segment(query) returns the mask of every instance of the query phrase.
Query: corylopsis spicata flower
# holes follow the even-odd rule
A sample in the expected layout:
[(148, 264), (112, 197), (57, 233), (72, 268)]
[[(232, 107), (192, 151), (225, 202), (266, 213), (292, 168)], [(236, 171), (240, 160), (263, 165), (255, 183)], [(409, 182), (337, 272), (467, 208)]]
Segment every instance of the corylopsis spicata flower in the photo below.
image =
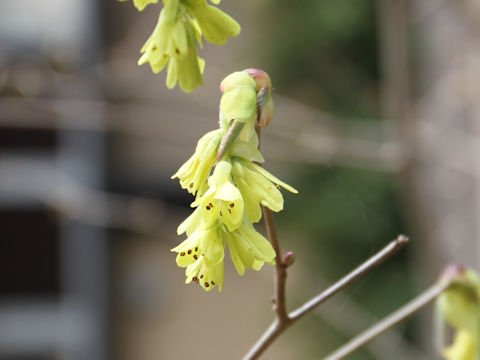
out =
[(211, 290), (217, 284), (221, 290), (223, 283), (223, 269), (224, 247), (224, 241), (219, 235), (219, 225), (209, 226), (205, 226), (208, 224), (203, 223), (184, 241), (179, 245), (171, 250), (178, 253), (176, 260), (178, 266), (182, 267), (186, 267), (186, 283), (193, 281), (200, 283), (205, 290)]
[(209, 189), (200, 197), (195, 200), (191, 206), (195, 207), (199, 206), (203, 209), (204, 221), (208, 223), (213, 223), (219, 220), (227, 227), (228, 231), (233, 231), (239, 227), (242, 222), (244, 209), (243, 199), (241, 194), (237, 187), (232, 182), (231, 171), (232, 167), (229, 161), (221, 161), (216, 166), (212, 175), (208, 180)]
[[(258, 137), (254, 128), (262, 117), (262, 112), (266, 101), (270, 101), (270, 78), (262, 71), (248, 68), (248, 71), (236, 72), (226, 77), (222, 82), (220, 88), (223, 94), (220, 103), (220, 112), (219, 129), (211, 132), (200, 139), (194, 154), (177, 172), (173, 177), (179, 177), (181, 186), (196, 196), (191, 206), (196, 208), (191, 215), (180, 224), (177, 230), (178, 235), (186, 233), (187, 239), (171, 251), (177, 252), (177, 264), (182, 267), (186, 267), (187, 283), (195, 281), (209, 292), (217, 283), (220, 291), (223, 283), (223, 252), (228, 248), (237, 272), (242, 276), (247, 269), (259, 270), (265, 263), (274, 264), (276, 254), (268, 240), (255, 230), (253, 224), (262, 218), (261, 205), (268, 207), (273, 211), (283, 210), (284, 201), (280, 188), (296, 193), (297, 191), (277, 178), (257, 164), (265, 161), (258, 148)], [(265, 117), (263, 121), (266, 127), (271, 118)], [(268, 116), (272, 115), (273, 103)]]
[(194, 195), (200, 190), (200, 194), (203, 194), (207, 185), (206, 181), (216, 160), (216, 155), (222, 134), (222, 130), (218, 129), (205, 134), (198, 142), (195, 152), (179, 169), (171, 178), (179, 178), (181, 187)]
[(241, 159), (238, 159), (233, 162), (233, 175), (245, 201), (245, 210), (249, 220), (254, 223), (260, 220), (262, 214), (260, 204), (275, 212), (282, 211), (284, 202), (283, 197), (279, 189), (282, 187), (293, 193), (299, 193), (295, 189), (277, 178), (260, 166), (252, 162)]
[[(139, 65), (149, 63), (153, 72), (158, 74), (167, 66), (167, 73), (166, 86), (171, 89), (178, 83), (184, 92), (191, 92), (199, 85), (203, 85), (202, 75), (206, 62), (197, 55), (197, 43), (203, 48), (202, 35), (208, 41), (222, 46), (230, 37), (236, 37), (241, 30), (239, 24), (231, 17), (213, 5), (208, 4), (206, 0), (163, 0), (164, 7), (160, 13), (158, 22), (152, 34), (141, 49), (142, 55), (138, 61)], [(134, 0), (134, 4), (139, 10), (143, 10), (148, 4), (158, 2), (158, 0)], [(221, 1), (210, 1), (215, 5)]]
[(454, 328), (456, 332), (453, 343), (445, 349), (443, 354), (445, 359), (450, 360), (477, 360), (480, 356), (480, 279), (477, 273), (470, 269), (462, 270), (462, 274), (455, 279), (452, 284), (438, 299), (437, 303), (440, 314), (445, 319), (446, 323)]
[(184, 92), (191, 92), (199, 85), (203, 84), (202, 75), (204, 65), (204, 61), (197, 56), (197, 51), (195, 29), (191, 20), (184, 18), (185, 9), (179, 0), (164, 1), (165, 5), (160, 14), (158, 22), (152, 34), (141, 49), (142, 55), (138, 62), (139, 66), (148, 62), (155, 74), (163, 70), (168, 63), (166, 84), (168, 88), (173, 88), (177, 81)]

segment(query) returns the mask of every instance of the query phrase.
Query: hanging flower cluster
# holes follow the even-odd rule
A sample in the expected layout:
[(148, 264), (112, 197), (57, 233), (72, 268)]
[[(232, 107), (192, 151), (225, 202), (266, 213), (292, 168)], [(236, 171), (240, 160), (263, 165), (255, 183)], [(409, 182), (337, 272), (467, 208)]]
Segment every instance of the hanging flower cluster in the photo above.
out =
[[(216, 7), (207, 3), (207, 0), (163, 0), (164, 6), (160, 13), (158, 22), (152, 34), (141, 49), (142, 55), (138, 62), (139, 65), (149, 63), (153, 72), (158, 74), (167, 66), (167, 74), (166, 85), (170, 90), (178, 82), (182, 90), (186, 92), (192, 92), (199, 85), (203, 85), (202, 73), (206, 62), (197, 55), (197, 43), (203, 48), (202, 37), (209, 42), (219, 45), (223, 45), (229, 37), (234, 37), (238, 35), (241, 29), (239, 24), (231, 17)], [(137, 10), (142, 11), (149, 3), (157, 3), (159, 0), (133, 0)], [(221, 0), (211, 0), (213, 4), (218, 4)]]
[(273, 114), (270, 78), (262, 70), (248, 69), (230, 74), (222, 81), (220, 88), (223, 93), (220, 104), (219, 128), (206, 134), (199, 140), (194, 154), (171, 178), (178, 178), (182, 187), (195, 196), (195, 201), (190, 205), (196, 209), (178, 228), (178, 235), (186, 233), (187, 239), (171, 250), (177, 253), (176, 263), (181, 267), (186, 267), (186, 283), (195, 282), (200, 284), (204, 290), (209, 291), (216, 286), (222, 290), (224, 271), (224, 255), (227, 245), (234, 264), (239, 274), (243, 275), (246, 269), (259, 270), (265, 262), (274, 264), (275, 252), (267, 239), (255, 230), (253, 224), (260, 221), (262, 214), (261, 209), (262, 205), (276, 212), (283, 210), (283, 197), (280, 191), (281, 187), (297, 194), (296, 190), (278, 179), (259, 165), (264, 159), (258, 148), (258, 139), (254, 125), (267, 126)]
[(463, 272), (443, 294), (438, 298), (438, 306), (441, 315), (449, 325), (455, 329), (455, 337), (453, 342), (450, 346), (446, 348), (443, 354), (444, 358), (448, 360), (476, 360), (480, 358), (480, 278), (476, 272), (470, 269), (462, 270)]

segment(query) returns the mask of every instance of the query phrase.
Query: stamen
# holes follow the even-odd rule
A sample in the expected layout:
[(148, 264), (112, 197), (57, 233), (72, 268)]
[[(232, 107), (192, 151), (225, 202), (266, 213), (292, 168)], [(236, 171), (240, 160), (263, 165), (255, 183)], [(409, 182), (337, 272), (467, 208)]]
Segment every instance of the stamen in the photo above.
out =
[(189, 251), (188, 249), (188, 251), (189, 256), (192, 252), (191, 248)]
[(211, 285), (207, 282), (205, 282), (205, 287), (209, 287)]
[(279, 191), (281, 189), (280, 185), (277, 184), (276, 187)]
[(208, 210), (212, 209), (211, 208), (210, 205), (207, 205), (206, 208)]
[(234, 203), (230, 203), (229, 206), (231, 208), (232, 208), (236, 205)]
[(181, 252), (180, 254), (181, 256), (185, 256), (185, 252)]
[(195, 252), (199, 251), (198, 250), (198, 247), (195, 247)]
[(203, 279), (204, 275), (202, 274), (200, 277), (200, 279)]
[(212, 279), (211, 284), (213, 287), (215, 284), (215, 283)]
[(197, 257), (199, 256), (195, 255), (192, 257), (196, 260), (199, 258)]
[(188, 185), (190, 186), (188, 187), (193, 188), (194, 184), (193, 182)]

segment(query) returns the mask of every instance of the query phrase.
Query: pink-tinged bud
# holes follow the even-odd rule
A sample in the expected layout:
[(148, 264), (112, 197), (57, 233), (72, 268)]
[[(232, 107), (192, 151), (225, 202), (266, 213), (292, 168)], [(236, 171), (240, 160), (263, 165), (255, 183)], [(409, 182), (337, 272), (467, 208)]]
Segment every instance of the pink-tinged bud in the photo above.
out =
[(245, 72), (254, 79), (257, 84), (257, 91), (264, 87), (267, 87), (270, 94), (271, 86), (271, 80), (268, 74), (262, 70), (258, 69), (251, 68), (243, 70)]
[(441, 278), (447, 280), (452, 280), (458, 278), (464, 274), (465, 273), (465, 269), (459, 265), (455, 265), (451, 264), (445, 268), (441, 275)]
[(290, 252), (285, 253), (282, 260), (282, 263), (287, 267), (291, 266), (294, 263), (295, 259), (294, 253), (292, 251), (288, 251)]

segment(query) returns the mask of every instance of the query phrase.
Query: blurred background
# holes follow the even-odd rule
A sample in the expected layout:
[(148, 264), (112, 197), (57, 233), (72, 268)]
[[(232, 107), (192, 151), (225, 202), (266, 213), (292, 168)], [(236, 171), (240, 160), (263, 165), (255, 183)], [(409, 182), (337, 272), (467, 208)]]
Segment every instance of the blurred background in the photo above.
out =
[[(165, 89), (165, 72), (154, 76), (147, 66), (136, 66), (141, 46), (155, 26), (160, 8), (157, 4), (138, 14), (130, 2), (82, 0), (4, 0), (0, 1), (0, 311), (0, 360), (76, 360), (239, 359), (271, 322), (272, 267), (239, 278), (228, 259), (223, 293), (205, 293), (196, 286), (184, 284), (184, 271), (175, 265), (175, 255), (168, 250), (184, 239), (176, 235), (176, 226), (189, 214), (191, 198), (170, 176), (193, 152), (197, 138), (216, 127), (220, 80), (231, 72), (254, 66), (268, 72), (273, 79), (276, 116), (262, 136), (266, 168), (301, 191), (298, 196), (285, 193), (286, 209), (276, 216), (282, 249), (295, 252), (297, 261), (288, 273), (288, 305), (292, 308), (316, 294), (403, 232), (413, 240), (403, 251), (288, 330), (267, 352), (264, 359), (320, 359), (354, 335), (397, 308), (434, 281), (446, 263), (458, 263), (478, 268), (480, 259), (480, 105), (480, 6), (476, 0), (299, 0), (225, 1), (219, 6), (242, 24), (242, 34), (221, 47), (206, 44), (200, 55), (207, 60), (203, 86), (190, 95)], [(438, 359), (432, 342), (431, 307), (368, 345), (350, 359)]]

